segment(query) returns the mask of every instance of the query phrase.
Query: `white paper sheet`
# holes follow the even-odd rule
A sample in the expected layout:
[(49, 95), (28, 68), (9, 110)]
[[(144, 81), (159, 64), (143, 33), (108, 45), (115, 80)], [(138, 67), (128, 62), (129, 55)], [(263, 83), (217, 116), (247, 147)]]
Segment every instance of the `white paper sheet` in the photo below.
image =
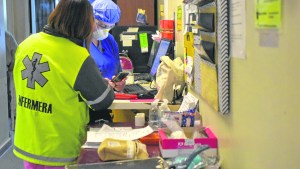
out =
[(246, 57), (246, 13), (245, 0), (232, 0), (231, 5), (231, 19), (230, 17), (231, 22), (230, 26), (231, 32), (231, 45), (230, 43), (231, 49), (231, 57), (239, 58), (241, 59), (245, 59)]
[(184, 98), (180, 107), (178, 111), (180, 112), (189, 110), (190, 108), (194, 108), (197, 104), (198, 103), (198, 99), (190, 93), (187, 93), (184, 97)]
[(126, 130), (122, 130), (110, 127), (110, 126), (104, 124), (100, 130), (98, 131), (88, 131), (87, 134), (87, 142), (90, 143), (98, 143), (103, 141), (104, 139), (109, 138), (124, 140), (135, 140), (148, 135), (152, 133), (153, 131), (151, 127), (149, 126), (142, 128), (138, 129)]

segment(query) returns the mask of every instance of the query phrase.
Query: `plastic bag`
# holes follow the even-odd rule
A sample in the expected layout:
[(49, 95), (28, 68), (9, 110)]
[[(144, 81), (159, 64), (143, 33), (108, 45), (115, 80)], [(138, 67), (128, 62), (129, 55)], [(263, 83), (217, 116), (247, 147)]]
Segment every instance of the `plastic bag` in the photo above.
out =
[(119, 160), (142, 159), (147, 159), (149, 156), (147, 152), (146, 145), (138, 141), (122, 140), (107, 138), (100, 145), (97, 152), (99, 156), (102, 161)]
[(180, 57), (175, 58), (177, 59), (172, 60), (167, 56), (162, 56), (161, 58), (161, 62), (158, 68), (156, 76), (156, 85), (158, 92), (155, 97), (157, 99), (166, 99), (170, 102), (172, 101), (173, 95), (173, 86), (176, 85), (183, 85), (184, 83), (184, 72), (183, 63)]

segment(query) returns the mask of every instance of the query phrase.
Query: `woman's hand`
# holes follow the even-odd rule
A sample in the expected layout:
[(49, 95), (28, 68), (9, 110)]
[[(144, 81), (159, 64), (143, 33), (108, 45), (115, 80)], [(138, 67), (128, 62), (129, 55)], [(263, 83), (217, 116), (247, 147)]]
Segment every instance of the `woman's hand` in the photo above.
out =
[[(108, 82), (111, 87), (116, 91), (119, 92), (123, 91), (124, 87), (126, 83), (127, 77), (118, 82), (115, 82), (115, 83), (110, 80), (111, 79), (105, 78)], [(114, 76), (113, 77), (114, 79)]]
[(127, 77), (125, 78), (120, 81), (115, 83), (115, 87), (114, 90), (119, 92), (123, 91), (124, 87), (126, 83)]

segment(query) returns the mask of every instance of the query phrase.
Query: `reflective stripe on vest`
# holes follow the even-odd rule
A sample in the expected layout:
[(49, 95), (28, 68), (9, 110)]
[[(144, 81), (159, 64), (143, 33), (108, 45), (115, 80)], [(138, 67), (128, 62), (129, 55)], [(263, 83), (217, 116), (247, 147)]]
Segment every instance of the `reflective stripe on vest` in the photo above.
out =
[(39, 160), (51, 162), (59, 162), (70, 163), (75, 161), (78, 157), (72, 158), (58, 158), (39, 156), (26, 152), (20, 149), (15, 146), (14, 145), (14, 150), (21, 154), (25, 156)]
[(87, 104), (92, 105), (99, 103), (105, 99), (111, 90), (111, 88), (109, 85), (106, 90), (105, 90), (101, 96), (92, 101), (87, 101)]

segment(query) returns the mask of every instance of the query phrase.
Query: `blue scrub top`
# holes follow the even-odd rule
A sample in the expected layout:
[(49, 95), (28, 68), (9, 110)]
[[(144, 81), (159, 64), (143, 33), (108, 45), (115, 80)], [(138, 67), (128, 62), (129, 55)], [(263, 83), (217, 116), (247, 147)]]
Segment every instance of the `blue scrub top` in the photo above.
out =
[(110, 33), (107, 38), (99, 42), (102, 44), (102, 51), (99, 50), (97, 46), (94, 45), (94, 43), (91, 43), (90, 48), (90, 53), (91, 55), (94, 59), (98, 67), (101, 72), (102, 76), (109, 79), (112, 79), (112, 75), (113, 76), (122, 71), (121, 65), (120, 62), (118, 45), (115, 40), (113, 36)]

